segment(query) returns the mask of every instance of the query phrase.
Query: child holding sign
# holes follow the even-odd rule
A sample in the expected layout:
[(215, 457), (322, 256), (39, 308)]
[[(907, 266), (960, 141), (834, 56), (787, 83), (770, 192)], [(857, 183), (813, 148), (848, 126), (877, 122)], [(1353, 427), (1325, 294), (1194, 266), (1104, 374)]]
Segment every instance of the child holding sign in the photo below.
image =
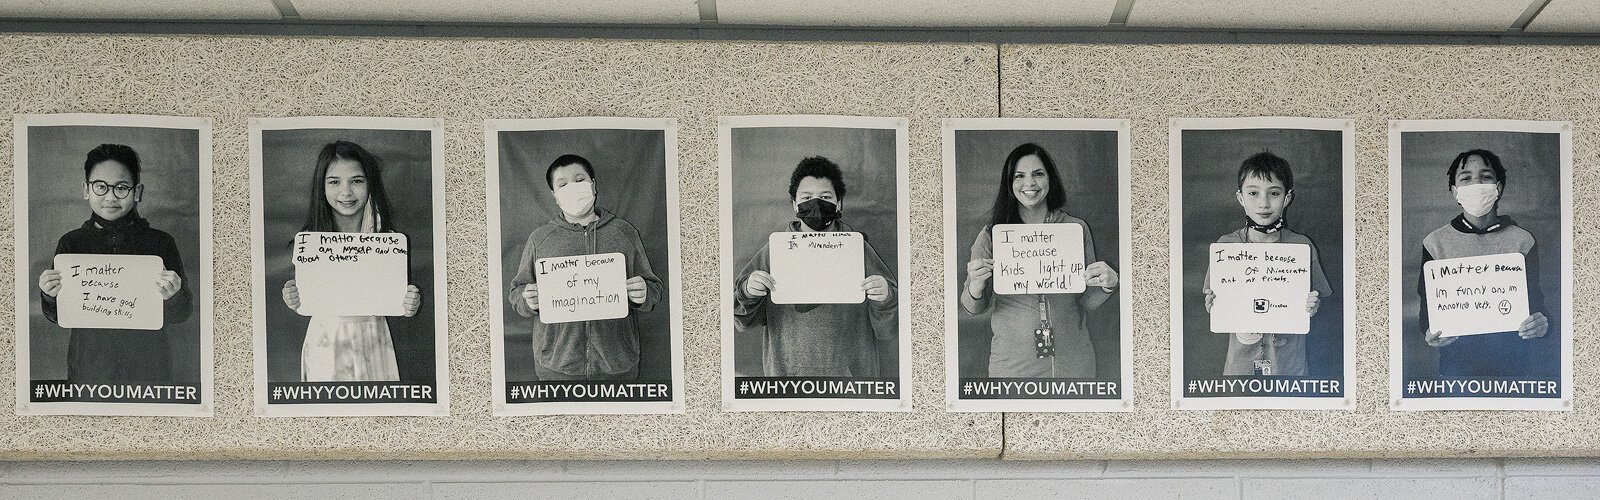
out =
[[(382, 183), (380, 159), (357, 144), (345, 141), (337, 141), (326, 145), (320, 150), (314, 169), (304, 232), (338, 232), (361, 233), (395, 232), (389, 220), (390, 206)], [(385, 316), (311, 316), (301, 351), (301, 382), (398, 381), (400, 376), (389, 326)], [(402, 305), (407, 317), (415, 314), (421, 302), (421, 291), (414, 285), (409, 285)], [(293, 279), (285, 282), (282, 291), (284, 303), (291, 309), (300, 309), (299, 289)]]
[[(1263, 152), (1247, 158), (1238, 170), (1236, 199), (1246, 214), (1245, 227), (1218, 237), (1216, 243), (1272, 243), (1301, 244), (1310, 247), (1311, 289), (1307, 296), (1305, 307), (1308, 316), (1314, 316), (1318, 310), (1321, 298), (1332, 296), (1333, 290), (1322, 269), (1315, 244), (1306, 236), (1288, 229), (1285, 220), (1286, 210), (1294, 198), (1292, 171), (1287, 161), (1269, 152)], [(1236, 333), (1228, 335), (1228, 347), (1222, 374), (1228, 376), (1268, 375), (1303, 376), (1308, 374), (1305, 335), (1287, 334)], [(1203, 289), (1206, 311), (1211, 311), (1216, 296), (1210, 288)], [(1204, 283), (1211, 283), (1209, 269)]]
[(1526, 376), (1532, 364), (1527, 340), (1543, 337), (1548, 331), (1548, 320), (1541, 310), (1543, 299), (1536, 277), (1540, 276), (1534, 237), (1509, 217), (1498, 214), (1498, 204), (1506, 183), (1506, 171), (1497, 155), (1487, 150), (1475, 149), (1458, 154), (1448, 168), (1449, 189), (1463, 211), (1445, 226), (1433, 231), (1424, 238), (1421, 266), (1433, 260), (1511, 253), (1523, 254), (1526, 260), (1529, 315), (1521, 323), (1517, 331), (1456, 337), (1442, 337), (1441, 332), (1428, 327), (1429, 298), (1424, 287), (1424, 278), (1418, 277), (1418, 289), (1421, 299), (1420, 327), (1428, 344), (1439, 349), (1439, 368), (1441, 376)]
[[(140, 161), (136, 152), (126, 145), (103, 144), (88, 152), (84, 165), (83, 198), (88, 201), (93, 214), (82, 226), (61, 236), (55, 254), (92, 254), (147, 255), (160, 257), (165, 270), (160, 273), (157, 285), (164, 301), (163, 320), (166, 325), (187, 320), (192, 310), (191, 297), (183, 277), (181, 259), (172, 236), (151, 226), (136, 210), (145, 189), (140, 180)], [(146, 330), (75, 328), (70, 333), (67, 376), (68, 381), (121, 382), (162, 382), (171, 380), (171, 357), (166, 329)], [(52, 322), (58, 322), (57, 296), (62, 287), (62, 273), (51, 268), (41, 273), (38, 280), (43, 315)]]
[[(1119, 276), (1107, 262), (1097, 260), (1091, 233), (1086, 222), (1065, 212), (1066, 194), (1051, 156), (1039, 145), (1028, 143), (1016, 147), (1004, 161), (997, 195), (991, 212), (992, 222), (981, 231), (973, 245), (960, 303), (968, 313), (978, 314), (991, 309), (990, 326), (993, 333), (990, 344), (989, 376), (996, 378), (1091, 378), (1096, 376), (1096, 358), (1087, 327), (1087, 312), (1099, 308), (1111, 297), (1119, 283)], [(1081, 244), (1085, 262), (1091, 262), (1083, 269), (1084, 283), (1089, 289), (1082, 293), (1024, 294), (995, 294), (989, 285), (994, 275), (993, 241), (992, 228), (1002, 224), (1076, 224), (1082, 227), (1082, 241), (1062, 244)], [(1052, 349), (1041, 350), (1039, 345), (1047, 336)]]
[(507, 299), (520, 316), (534, 318), (540, 314), (539, 283), (534, 268), (536, 262), (543, 258), (618, 253), (623, 255), (626, 294), (630, 311), (625, 317), (556, 323), (533, 322), (533, 344), (536, 360), (535, 373), (540, 380), (635, 380), (639, 371), (639, 328), (635, 312), (650, 312), (663, 299), (664, 288), (647, 258), (639, 232), (631, 223), (595, 205), (596, 179), (594, 168), (588, 160), (578, 155), (567, 154), (559, 157), (547, 167), (546, 180), (562, 215), (535, 229), (528, 237)]
[[(765, 244), (734, 280), (734, 319), (740, 329), (763, 324), (767, 330), (763, 350), (764, 376), (894, 377), (898, 374), (892, 369), (880, 368), (877, 341), (898, 338), (897, 296), (893, 273), (876, 253), (870, 242), (864, 242), (864, 278), (859, 285), (867, 300), (854, 304), (772, 304), (769, 294), (781, 285), (771, 274), (770, 249)], [(788, 190), (798, 220), (789, 222), (784, 231), (799, 232), (855, 232), (840, 219), (846, 188), (840, 167), (826, 158), (817, 156), (803, 159), (792, 172)]]

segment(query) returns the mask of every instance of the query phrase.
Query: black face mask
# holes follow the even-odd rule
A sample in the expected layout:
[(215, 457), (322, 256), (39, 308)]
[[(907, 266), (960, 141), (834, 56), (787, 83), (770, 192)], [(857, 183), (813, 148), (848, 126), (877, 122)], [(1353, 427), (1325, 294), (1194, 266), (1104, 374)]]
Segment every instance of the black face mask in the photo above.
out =
[(842, 216), (836, 204), (819, 198), (814, 198), (798, 204), (796, 215), (800, 220), (813, 230), (820, 231), (824, 229), (830, 224)]

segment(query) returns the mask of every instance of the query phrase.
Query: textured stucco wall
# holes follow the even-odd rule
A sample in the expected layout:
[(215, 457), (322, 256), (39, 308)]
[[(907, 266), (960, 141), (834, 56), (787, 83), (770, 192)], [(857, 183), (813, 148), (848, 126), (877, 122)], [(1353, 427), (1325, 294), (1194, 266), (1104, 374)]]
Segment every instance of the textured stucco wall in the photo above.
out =
[[(1600, 310), (1588, 300), (1597, 290), (1596, 232), (1580, 221), (1600, 205), (1591, 189), (1600, 178), (1594, 167), (1600, 151), (1600, 87), (1592, 76), (1600, 69), (1600, 50), (1591, 47), (1347, 46), (1264, 45), (1080, 46), (1007, 46), (1002, 48), (1002, 116), (1049, 116), (1132, 118), (1135, 281), (1135, 412), (1086, 415), (1006, 414), (1007, 458), (1285, 457), (1575, 455), (1600, 452), (1600, 413), (1592, 399), (1597, 375), (1592, 362), (1599, 346), (1591, 334)], [(1346, 257), (1356, 259), (1357, 287), (1346, 307), (1357, 307), (1355, 411), (1169, 411), (1168, 220), (1168, 119), (1179, 117), (1230, 117), (1234, 116), (1295, 116), (1356, 119), (1356, 245)], [(1575, 409), (1571, 412), (1396, 412), (1388, 410), (1388, 119), (1504, 118), (1574, 121), (1575, 301)]]
[[(1, 189), (11, 189), (11, 114), (74, 112), (155, 114), (214, 117), (216, 417), (201, 419), (0, 416), (0, 458), (546, 458), (863, 457), (898, 456), (995, 457), (1001, 448), (1000, 415), (943, 412), (940, 295), (939, 118), (996, 115), (997, 49), (994, 45), (933, 45), (420, 39), (71, 36), (2, 36), (0, 45), (0, 175)], [(252, 416), (247, 138), (247, 118), (310, 115), (437, 117), (445, 119), (451, 414), (448, 418), (257, 418)], [(491, 417), (482, 119), (560, 116), (675, 117), (679, 122), (685, 308), (686, 415)], [(715, 116), (799, 113), (910, 117), (913, 234), (936, 235), (910, 242), (915, 261), (906, 307), (914, 310), (914, 413), (727, 413), (720, 411)], [(0, 269), (11, 267), (11, 201), (2, 202)], [(0, 302), (11, 304), (14, 277), (0, 277)], [(0, 361), (13, 359), (14, 338), (0, 336)], [(14, 310), (0, 307), (0, 328), (12, 330)], [(12, 388), (15, 373), (0, 369), (0, 387)]]

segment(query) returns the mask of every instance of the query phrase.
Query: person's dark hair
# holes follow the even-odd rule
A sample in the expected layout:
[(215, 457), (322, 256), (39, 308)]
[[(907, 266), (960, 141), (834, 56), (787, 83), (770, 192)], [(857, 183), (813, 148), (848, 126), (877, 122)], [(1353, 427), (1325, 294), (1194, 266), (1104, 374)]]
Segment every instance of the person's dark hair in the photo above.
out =
[(1286, 190), (1292, 190), (1294, 184), (1293, 175), (1289, 163), (1285, 160), (1269, 152), (1262, 152), (1245, 159), (1239, 168), (1236, 188), (1242, 189), (1243, 184), (1249, 177), (1257, 177), (1268, 180), (1276, 180), (1282, 183)]
[(791, 200), (795, 199), (799, 182), (806, 177), (826, 178), (831, 182), (838, 200), (843, 201), (846, 193), (846, 186), (843, 180), (842, 172), (839, 166), (827, 158), (820, 156), (814, 156), (802, 159), (793, 171), (788, 188), (788, 193)]
[(1480, 149), (1474, 149), (1458, 154), (1451, 163), (1447, 173), (1447, 189), (1455, 186), (1455, 178), (1460, 169), (1471, 156), (1479, 156), (1490, 167), (1494, 174), (1498, 185), (1503, 189), (1506, 183), (1506, 171), (1499, 157), (1488, 150)]
[(1025, 157), (1036, 156), (1043, 165), (1048, 176), (1048, 191), (1046, 199), (1046, 207), (1051, 211), (1059, 209), (1065, 205), (1066, 195), (1055, 165), (1049, 154), (1041, 147), (1034, 143), (1025, 143), (1014, 148), (1004, 161), (996, 196), (991, 212), (991, 225), (1023, 223), (1018, 210), (1018, 204), (1012, 191), (1012, 180), (1017, 170), (1017, 164)]
[(372, 208), (376, 218), (375, 231), (380, 232), (392, 232), (395, 226), (381, 175), (382, 160), (355, 143), (339, 140), (323, 146), (318, 155), (309, 187), (309, 205), (303, 231), (333, 232), (338, 230), (333, 211), (325, 196), (325, 177), (332, 162), (343, 159), (359, 164), (366, 180), (369, 199), (368, 203)]
[(558, 168), (574, 164), (582, 165), (590, 179), (595, 179), (595, 174), (591, 163), (586, 159), (580, 156), (572, 154), (564, 154), (552, 162), (547, 169), (546, 175), (547, 187), (553, 190), (553, 172)]
[(84, 171), (85, 181), (87, 183), (94, 167), (107, 160), (115, 161), (126, 167), (136, 186), (140, 183), (140, 160), (135, 150), (128, 146), (117, 144), (101, 144), (88, 152), (84, 164)]

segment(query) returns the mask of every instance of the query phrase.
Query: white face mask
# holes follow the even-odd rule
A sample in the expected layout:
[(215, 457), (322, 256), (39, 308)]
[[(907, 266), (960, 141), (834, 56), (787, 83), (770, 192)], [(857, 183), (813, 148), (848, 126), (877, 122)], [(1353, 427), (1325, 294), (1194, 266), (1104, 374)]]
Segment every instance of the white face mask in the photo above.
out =
[(553, 195), (558, 205), (565, 216), (571, 219), (578, 219), (585, 218), (592, 214), (595, 198), (594, 184), (589, 181), (582, 181), (569, 183), (554, 190)]
[(1476, 217), (1481, 217), (1487, 214), (1496, 204), (1500, 195), (1498, 184), (1475, 184), (1464, 186), (1458, 186), (1454, 188), (1454, 192), (1456, 200), (1467, 214)]

